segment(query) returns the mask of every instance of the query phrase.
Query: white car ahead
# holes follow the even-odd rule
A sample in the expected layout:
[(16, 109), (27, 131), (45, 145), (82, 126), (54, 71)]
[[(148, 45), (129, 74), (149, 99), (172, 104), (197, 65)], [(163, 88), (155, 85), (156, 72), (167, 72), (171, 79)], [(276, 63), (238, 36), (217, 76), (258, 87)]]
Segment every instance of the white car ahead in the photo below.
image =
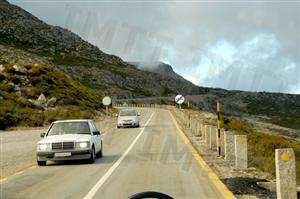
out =
[(42, 139), (37, 143), (37, 163), (40, 167), (46, 165), (46, 160), (56, 161), (65, 160), (69, 160), (88, 159), (90, 163), (94, 162), (96, 157), (102, 157), (103, 153), (102, 139), (102, 135), (96, 127), (94, 121), (90, 120), (60, 120), (52, 123), (47, 133), (42, 133), (41, 135)]
[(139, 121), (139, 114), (136, 110), (132, 109), (124, 109), (120, 111), (118, 115), (117, 128), (124, 127), (138, 127), (140, 126)]

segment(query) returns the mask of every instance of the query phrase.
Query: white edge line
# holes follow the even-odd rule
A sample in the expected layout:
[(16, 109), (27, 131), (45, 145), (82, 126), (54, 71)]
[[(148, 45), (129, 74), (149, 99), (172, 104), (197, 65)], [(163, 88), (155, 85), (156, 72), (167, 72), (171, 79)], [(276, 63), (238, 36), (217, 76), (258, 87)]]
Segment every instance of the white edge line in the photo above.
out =
[(105, 182), (111, 175), (114, 171), (121, 163), (128, 154), (135, 144), (139, 138), (143, 133), (145, 129), (145, 128), (151, 120), (154, 114), (154, 112), (153, 112), (148, 120), (145, 125), (137, 136), (133, 141), (131, 144), (118, 160), (112, 165), (109, 169), (101, 178), (88, 193), (84, 198), (85, 199), (92, 199), (95, 195), (96, 193), (101, 187)]

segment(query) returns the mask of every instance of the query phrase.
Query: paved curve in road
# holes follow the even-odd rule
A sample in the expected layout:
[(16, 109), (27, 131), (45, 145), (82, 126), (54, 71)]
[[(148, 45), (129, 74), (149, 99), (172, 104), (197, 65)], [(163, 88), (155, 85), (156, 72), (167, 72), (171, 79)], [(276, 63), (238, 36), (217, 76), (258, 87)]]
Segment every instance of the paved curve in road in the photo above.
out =
[(215, 185), (210, 179), (207, 172), (201, 168), (188, 149), (182, 140), (169, 112), (169, 111), (161, 109), (145, 109), (141, 110), (142, 115), (140, 128), (135, 128), (117, 129), (105, 135), (104, 140), (104, 157), (98, 160), (93, 164), (88, 164), (82, 161), (58, 163), (50, 163), (45, 167), (38, 167), (24, 171), (23, 173), (9, 177), (5, 181), (1, 182), (2, 198), (73, 198), (85, 198), (118, 199), (126, 198), (135, 193), (149, 190), (163, 192), (175, 198), (189, 198), (193, 199), (198, 198), (208, 199), (213, 198), (224, 198)]

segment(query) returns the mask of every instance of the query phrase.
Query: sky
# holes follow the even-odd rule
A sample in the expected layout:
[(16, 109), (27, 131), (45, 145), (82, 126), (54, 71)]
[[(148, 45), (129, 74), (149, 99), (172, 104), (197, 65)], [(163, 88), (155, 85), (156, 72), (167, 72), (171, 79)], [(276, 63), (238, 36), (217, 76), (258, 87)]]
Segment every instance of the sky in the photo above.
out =
[(97, 46), (104, 52), (119, 56), (126, 61), (154, 62), (160, 61), (170, 64), (176, 72), (197, 85), (201, 86), (216, 87), (235, 90), (281, 92), (300, 94), (300, 1), (271, 0), (267, 1), (215, 0), (207, 1), (164, 1), (160, 0), (152, 1), (126, 0), (122, 1), (92, 0), (83, 1), (75, 0), (32, 0), (24, 1), (10, 0), (11, 3), (16, 4), (48, 23), (66, 28), (78, 34), (84, 39)]

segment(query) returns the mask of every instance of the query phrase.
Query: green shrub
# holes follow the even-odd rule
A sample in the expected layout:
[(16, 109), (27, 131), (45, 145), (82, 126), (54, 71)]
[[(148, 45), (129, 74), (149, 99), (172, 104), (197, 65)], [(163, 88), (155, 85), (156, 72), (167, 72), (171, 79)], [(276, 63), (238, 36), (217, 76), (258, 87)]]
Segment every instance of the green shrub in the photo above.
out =
[(17, 105), (12, 101), (8, 100), (2, 100), (0, 103), (0, 129), (4, 129), (10, 126), (14, 126), (19, 122), (18, 109)]

